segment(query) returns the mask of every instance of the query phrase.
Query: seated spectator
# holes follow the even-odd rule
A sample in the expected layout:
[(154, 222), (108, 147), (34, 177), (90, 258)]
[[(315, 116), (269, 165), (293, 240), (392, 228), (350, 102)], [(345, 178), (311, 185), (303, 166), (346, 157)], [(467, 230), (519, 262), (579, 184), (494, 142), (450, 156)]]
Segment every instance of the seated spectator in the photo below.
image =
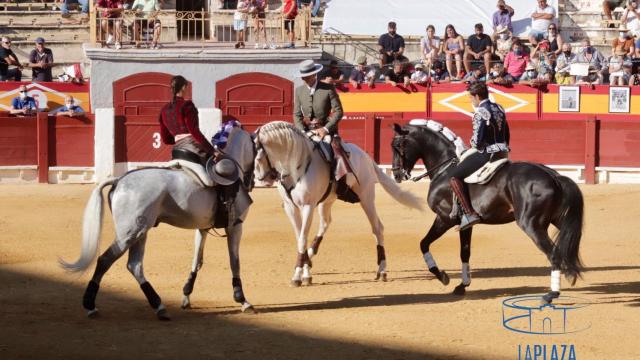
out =
[(555, 75), (554, 79), (556, 84), (561, 85), (570, 85), (575, 83), (575, 79), (570, 73), (571, 62), (567, 61), (565, 57), (559, 57), (556, 62)]
[(517, 41), (513, 43), (511, 51), (505, 58), (504, 63), (504, 67), (507, 74), (510, 78), (513, 83), (517, 83), (525, 71), (528, 63), (530, 59), (529, 55), (524, 53), (521, 43)]
[(629, 56), (633, 56), (635, 53), (635, 48), (634, 39), (628, 36), (628, 32), (629, 30), (621, 28), (619, 31), (619, 36), (612, 41), (612, 49), (611, 53), (614, 54), (620, 50), (624, 51)]
[(410, 81), (411, 84), (416, 84), (423, 85), (427, 84), (428, 76), (428, 75), (424, 70), (424, 65), (420, 63), (419, 63), (414, 66), (415, 71), (411, 74)]
[(480, 82), (486, 82), (487, 79), (485, 71), (483, 66), (480, 66), (467, 73), (463, 80), (463, 82), (467, 83)]
[(544, 78), (551, 82), (553, 78), (553, 73), (555, 65), (555, 59), (554, 55), (550, 50), (550, 43), (547, 39), (540, 41), (534, 49), (531, 54), (531, 60), (534, 64), (539, 77)]
[(12, 107), (9, 114), (18, 115), (22, 115), (24, 116), (31, 115), (37, 112), (37, 105), (34, 98), (29, 96), (25, 85), (21, 85), (19, 89), (19, 96), (12, 100)]
[(284, 48), (295, 48), (295, 19), (297, 15), (297, 11), (298, 7), (296, 4), (295, 0), (284, 0), (284, 4), (282, 8), (282, 16), (284, 20), (284, 26), (288, 34), (289, 44), (285, 45)]
[(562, 46), (564, 43), (564, 41), (558, 30), (556, 23), (551, 23), (548, 27), (548, 36), (547, 40), (549, 41), (550, 45), (550, 50), (556, 57), (560, 54), (562, 50)]
[(606, 59), (596, 48), (592, 47), (589, 39), (586, 38), (581, 41), (582, 47), (582, 51), (578, 53), (575, 62), (589, 64), (590, 70), (590, 74), (577, 79), (577, 83), (590, 84), (594, 84), (593, 76), (597, 76), (599, 84), (603, 82), (603, 74), (607, 66)]
[(404, 38), (396, 33), (396, 23), (392, 21), (388, 23), (388, 32), (380, 36), (378, 40), (378, 48), (380, 55), (380, 63), (381, 69), (386, 65), (392, 63), (397, 60), (402, 61), (406, 61), (406, 57), (402, 56), (405, 49), (405, 45)]
[[(450, 24), (446, 26), (444, 38), (443, 39), (443, 51), (445, 55), (446, 66), (448, 73), (452, 76), (453, 80), (460, 80), (464, 75), (462, 58), (464, 51), (464, 40), (462, 36), (458, 34), (453, 25)], [(455, 72), (453, 66), (453, 62), (455, 59)]]
[(135, 0), (132, 6), (131, 10), (136, 12), (136, 19), (134, 22), (134, 29), (135, 47), (140, 48), (140, 40), (143, 29), (147, 29), (148, 30), (153, 29), (153, 38), (151, 46), (151, 49), (159, 49), (160, 47), (158, 43), (161, 33), (161, 25), (160, 21), (157, 17), (161, 8), (161, 4), (159, 0)]
[(619, 48), (615, 51), (614, 55), (610, 57), (608, 69), (609, 75), (609, 80), (610, 84), (615, 85), (619, 85), (623, 76), (623, 65), (627, 60), (626, 54), (627, 54), (624, 50)]
[(29, 59), (30, 66), (32, 69), (32, 82), (49, 82), (53, 81), (52, 72), (52, 67), (54, 64), (53, 53), (49, 48), (45, 48), (45, 41), (42, 37), (38, 37), (35, 41), (35, 49), (31, 51)]
[[(608, 20), (613, 20), (612, 15), (612, 11), (616, 9), (615, 8), (624, 6), (624, 2), (627, 0), (605, 0), (603, 3), (603, 11)], [(610, 27), (616, 27), (611, 25), (614, 25), (612, 24), (611, 24)]]
[(357, 60), (357, 64), (352, 71), (349, 81), (353, 87), (359, 88), (359, 84), (366, 83), (370, 88), (374, 87), (375, 77), (376, 79), (376, 73), (375, 69), (369, 69), (367, 66), (366, 56), (360, 56)]
[(450, 76), (443, 63), (439, 60), (433, 63), (433, 66), (431, 72), (430, 70), (430, 74), (432, 82), (439, 83), (447, 83), (451, 81)]
[(603, 79), (602, 72), (593, 66), (590, 65), (588, 75), (584, 76), (580, 76), (576, 78), (576, 84), (579, 85), (589, 85), (589, 86), (601, 84), (603, 83)]
[(62, 0), (61, 3), (61, 17), (66, 18), (70, 17), (69, 9), (69, 5), (73, 4), (77, 4), (80, 5), (81, 9), (82, 16), (86, 19), (89, 15), (89, 0)]
[(537, 0), (537, 4), (538, 4), (532, 12), (531, 19), (531, 29), (529, 37), (530, 42), (534, 47), (540, 41), (548, 37), (548, 26), (555, 21), (556, 12), (554, 8), (547, 4), (547, 0)]
[(495, 42), (500, 33), (499, 29), (505, 28), (511, 36), (513, 33), (513, 28), (511, 20), (514, 14), (514, 9), (510, 6), (506, 4), (504, 0), (498, 0), (497, 3), (498, 10), (494, 13), (492, 18), (493, 28), (492, 40)]
[(527, 85), (532, 87), (539, 88), (546, 86), (549, 82), (548, 76), (542, 76), (537, 72), (535, 64), (533, 62), (529, 62), (526, 67), (525, 70), (518, 83), (520, 84)]
[(626, 86), (629, 85), (632, 78), (633, 72), (632, 74), (633, 63), (629, 60), (628, 60), (623, 63), (623, 72), (622, 76), (619, 80), (619, 81), (618, 85), (622, 86)]
[(638, 9), (638, 2), (635, 0), (630, 0), (622, 15), (621, 20), (621, 24), (620, 28), (624, 28), (630, 30), (633, 36), (640, 36), (640, 12)]
[(329, 84), (337, 85), (341, 84), (344, 80), (344, 75), (338, 66), (338, 62), (335, 60), (331, 60), (329, 66), (324, 69), (318, 76), (319, 81)]
[(505, 72), (504, 67), (501, 63), (494, 63), (489, 74), (487, 79), (487, 83), (490, 83), (503, 86), (512, 86), (512, 81), (510, 76), (506, 76)]
[(406, 69), (404, 63), (396, 59), (393, 63), (393, 68), (389, 69), (385, 74), (385, 83), (389, 84), (393, 86), (397, 86), (402, 83), (405, 87), (409, 85), (410, 81), (410, 75)]
[(122, 14), (124, 7), (122, 0), (97, 0), (96, 5), (96, 9), (100, 14), (101, 33), (102, 37), (107, 36), (105, 43), (107, 45), (111, 44), (115, 41), (115, 49), (117, 50), (121, 49), (122, 29)]
[(565, 64), (569, 64), (574, 63), (577, 57), (572, 51), (572, 47), (570, 43), (564, 43), (562, 46), (562, 52), (557, 56), (556, 61), (561, 61), (561, 60), (565, 62)]
[(496, 55), (501, 59), (499, 60), (504, 61), (505, 57), (510, 52), (513, 43), (513, 39), (511, 34), (506, 27), (499, 26), (496, 30), (495, 33), (498, 37), (496, 41)]
[(428, 25), (426, 29), (427, 35), (421, 39), (420, 48), (421, 46), (422, 62), (427, 68), (431, 68), (432, 64), (438, 59), (441, 52), (441, 45), (440, 38), (435, 35), (435, 27), (432, 25)]
[(640, 75), (638, 72), (638, 68), (637, 64), (635, 65), (634, 66), (632, 62), (632, 66), (631, 75), (628, 82), (628, 85), (636, 86), (640, 85)]
[(74, 103), (75, 101), (73, 97), (68, 94), (65, 98), (65, 105), (53, 110), (50, 114), (51, 115), (66, 116), (71, 117), (80, 116), (84, 115), (84, 110), (79, 106)]
[[(1, 37), (0, 56), (0, 81), (21, 81), (22, 72), (21, 71), (23, 68), (14, 52), (11, 49), (11, 40), (6, 37)], [(8, 68), (11, 66), (15, 66), (15, 68)]]
[(635, 50), (634, 57), (636, 58), (640, 58), (640, 37), (636, 38), (634, 45)]
[(492, 53), (493, 55), (493, 43), (490, 37), (483, 33), (483, 25), (479, 23), (475, 25), (475, 34), (470, 36), (468, 39), (464, 55), (464, 65), (467, 72), (471, 71), (471, 60), (483, 60), (486, 72), (490, 72)]

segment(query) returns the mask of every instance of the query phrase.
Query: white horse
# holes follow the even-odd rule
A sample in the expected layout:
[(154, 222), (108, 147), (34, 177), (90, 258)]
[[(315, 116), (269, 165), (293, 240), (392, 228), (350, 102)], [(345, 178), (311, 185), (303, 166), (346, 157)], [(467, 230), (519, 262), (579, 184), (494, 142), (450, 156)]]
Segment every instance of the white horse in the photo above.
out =
[[(335, 182), (330, 180), (332, 176), (330, 166), (320, 153), (319, 145), (291, 123), (280, 121), (275, 121), (262, 126), (257, 132), (255, 140), (257, 150), (255, 175), (256, 179), (270, 185), (277, 181), (279, 191), (284, 203), (284, 208), (293, 226), (297, 240), (298, 254), (294, 275), (291, 282), (293, 286), (308, 285), (312, 282), (310, 258), (318, 253), (319, 246), (331, 221), (331, 207), (336, 199)], [(386, 262), (384, 244), (383, 226), (377, 214), (375, 206), (375, 183), (380, 182), (383, 187), (394, 199), (411, 208), (423, 210), (423, 206), (421, 200), (409, 192), (403, 190), (388, 176), (383, 172), (367, 154), (354, 144), (345, 144), (345, 149), (350, 155), (350, 161), (358, 181), (352, 188), (359, 197), (360, 203), (368, 218), (377, 244), (378, 264), (376, 279), (386, 280)], [(320, 221), (318, 232), (311, 246), (307, 249), (307, 239), (313, 215), (313, 210), (317, 205)]]
[[(195, 229), (195, 251), (191, 274), (184, 289), (183, 309), (190, 305), (189, 295), (192, 291), (197, 272), (203, 264), (203, 253), (207, 230), (211, 228), (216, 208), (219, 204), (216, 188), (204, 186), (186, 171), (162, 168), (146, 168), (129, 172), (121, 177), (104, 180), (93, 191), (84, 212), (81, 255), (75, 263), (60, 262), (63, 268), (72, 272), (84, 272), (92, 263), (98, 254), (103, 214), (103, 203), (102, 188), (111, 185), (109, 199), (116, 236), (110, 247), (98, 258), (94, 274), (86, 289), (83, 299), (83, 305), (90, 317), (97, 315), (95, 300), (102, 277), (116, 260), (129, 250), (127, 267), (137, 281), (159, 319), (168, 320), (168, 314), (158, 295), (143, 274), (143, 261), (147, 232), (161, 222), (182, 228)], [(237, 220), (226, 228), (234, 298), (241, 306), (242, 311), (253, 310), (252, 305), (245, 299), (240, 278), (239, 247), (242, 234), (242, 223), (246, 217), (251, 200), (246, 190), (252, 180), (255, 150), (251, 135), (240, 128), (234, 128), (229, 135), (225, 154), (235, 160), (246, 180), (240, 188), (236, 201), (239, 209), (246, 209), (237, 215)]]

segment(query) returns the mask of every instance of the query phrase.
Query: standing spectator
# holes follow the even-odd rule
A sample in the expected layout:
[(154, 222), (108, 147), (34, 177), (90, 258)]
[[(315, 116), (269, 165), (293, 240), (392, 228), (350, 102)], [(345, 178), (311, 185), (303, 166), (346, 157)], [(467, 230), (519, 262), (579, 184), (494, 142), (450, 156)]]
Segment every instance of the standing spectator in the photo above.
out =
[(121, 49), (122, 27), (122, 14), (124, 7), (122, 0), (98, 0), (96, 4), (96, 11), (100, 12), (101, 24), (101, 37), (107, 36), (105, 43), (110, 46), (115, 39), (115, 49), (117, 50)]
[(445, 68), (445, 65), (439, 60), (438, 60), (433, 63), (433, 67), (430, 73), (431, 78), (432, 82), (439, 83), (447, 83), (451, 81), (450, 76), (450, 75)]
[(256, 50), (260, 48), (260, 40), (261, 34), (263, 39), (262, 49), (267, 49), (267, 44), (266, 23), (266, 9), (267, 5), (266, 0), (252, 0), (252, 6), (249, 11), (254, 21), (255, 45)]
[(415, 70), (411, 75), (410, 79), (410, 83), (415, 84), (423, 85), (427, 84), (428, 76), (428, 75), (424, 70), (424, 65), (420, 63), (419, 63), (414, 66)]
[(297, 10), (298, 8), (295, 0), (285, 0), (282, 12), (283, 12), (284, 26), (288, 34), (289, 43), (283, 47), (287, 48), (295, 48), (295, 19), (297, 15)]
[[(1, 37), (0, 58), (0, 81), (7, 81), (11, 80), (16, 81), (21, 81), (22, 72), (21, 71), (23, 68), (19, 61), (17, 57), (11, 49), (11, 40), (6, 37)], [(15, 68), (9, 69), (9, 66), (15, 66)]]
[(607, 66), (606, 59), (596, 48), (592, 47), (589, 38), (582, 39), (582, 50), (578, 53), (575, 61), (578, 63), (585, 63), (589, 65), (590, 75), (585, 76), (580, 79), (577, 79), (577, 83), (588, 84), (596, 83), (593, 77), (597, 77), (597, 84), (602, 83), (603, 79), (603, 73)]
[(53, 81), (52, 74), (52, 67), (54, 63), (53, 54), (49, 48), (45, 48), (45, 41), (42, 37), (38, 37), (35, 41), (35, 49), (31, 51), (29, 59), (30, 66), (32, 69), (32, 82), (49, 82)]
[(137, 17), (134, 23), (134, 32), (135, 46), (136, 48), (140, 47), (140, 40), (143, 29), (153, 29), (153, 38), (151, 46), (152, 49), (159, 49), (160, 47), (158, 43), (161, 33), (161, 25), (160, 21), (157, 17), (161, 8), (160, 0), (135, 0), (132, 5), (131, 10), (136, 12)]
[(623, 13), (621, 19), (621, 24), (620, 28), (625, 28), (631, 31), (632, 36), (640, 36), (640, 13), (638, 10), (638, 2), (635, 0), (631, 0), (628, 4)]
[(498, 31), (499, 28), (506, 28), (509, 34), (513, 35), (513, 28), (511, 20), (514, 14), (514, 9), (510, 6), (506, 4), (504, 0), (498, 0), (497, 4), (498, 10), (494, 13), (492, 18), (493, 28), (492, 40), (496, 40), (498, 35), (500, 34)]
[(501, 59), (499, 60), (504, 61), (505, 57), (510, 52), (513, 43), (513, 39), (511, 34), (507, 28), (501, 25), (500, 24), (496, 30), (498, 37), (496, 41), (496, 55)]
[(527, 65), (529, 63), (530, 59), (529, 55), (524, 53), (522, 46), (519, 41), (513, 43), (511, 52), (505, 57), (504, 63), (504, 67), (507, 73), (511, 78), (512, 82), (514, 83), (518, 82), (524, 73)]
[(27, 89), (25, 85), (21, 85), (19, 89), (19, 96), (13, 99), (12, 100), (12, 107), (9, 114), (18, 115), (22, 115), (24, 116), (34, 114), (37, 110), (37, 106), (34, 98), (28, 95)]
[(531, 25), (531, 31), (529, 37), (530, 42), (534, 47), (540, 41), (545, 38), (548, 38), (548, 28), (551, 23), (553, 23), (556, 15), (555, 9), (547, 4), (547, 0), (537, 0), (538, 5), (536, 7), (533, 11), (531, 17), (532, 22)]
[(610, 84), (615, 85), (621, 85), (623, 74), (623, 65), (627, 60), (627, 56), (626, 58), (627, 53), (622, 49), (616, 49), (614, 54), (611, 58), (609, 62), (608, 70), (610, 78), (609, 79)]
[(318, 75), (318, 80), (328, 84), (338, 85), (344, 81), (344, 75), (338, 66), (338, 62), (333, 58), (330, 62), (329, 66)]
[(58, 108), (49, 113), (51, 115), (66, 116), (71, 117), (80, 116), (84, 115), (84, 110), (80, 106), (75, 104), (75, 101), (73, 97), (68, 94), (65, 98), (65, 105)]
[(550, 44), (550, 50), (556, 57), (560, 54), (562, 50), (562, 46), (564, 43), (562, 36), (559, 34), (557, 26), (554, 22), (548, 25), (548, 40)]
[(367, 66), (366, 56), (360, 56), (357, 60), (357, 64), (352, 71), (350, 77), (349, 81), (354, 88), (358, 88), (360, 84), (367, 83), (368, 87), (373, 88), (374, 84), (376, 73), (374, 69), (369, 69)]
[[(447, 70), (454, 80), (460, 80), (464, 75), (462, 57), (464, 50), (464, 40), (462, 36), (457, 33), (453, 25), (448, 24), (445, 29), (445, 34), (443, 38), (443, 50), (445, 54), (445, 58)], [(453, 63), (455, 59), (455, 73), (453, 67)], [(455, 76), (452, 74), (458, 74)]]
[[(603, 3), (603, 10), (608, 20), (613, 20), (612, 16), (612, 12), (615, 8), (620, 7), (622, 7), (625, 1), (626, 0), (605, 0)], [(609, 27), (613, 28), (615, 25), (610, 23)]]
[(245, 30), (247, 26), (248, 19), (248, 15), (250, 4), (250, 0), (239, 0), (237, 6), (236, 10), (234, 13), (234, 29), (237, 33), (237, 41), (234, 48), (245, 48)]
[(70, 15), (68, 7), (70, 4), (79, 4), (81, 7), (81, 12), (83, 17), (86, 18), (89, 16), (89, 0), (62, 0), (61, 3), (61, 15), (63, 18), (67, 18), (71, 16)]
[(388, 32), (380, 36), (378, 40), (378, 48), (380, 55), (380, 64), (381, 68), (388, 64), (392, 63), (397, 60), (404, 61), (407, 59), (403, 56), (405, 46), (404, 38), (396, 33), (396, 23), (392, 21), (388, 23)]
[(483, 33), (483, 25), (479, 23), (475, 25), (475, 35), (472, 35), (468, 38), (464, 58), (464, 65), (467, 72), (472, 71), (471, 62), (473, 60), (483, 60), (486, 73), (490, 72), (492, 54), (493, 52), (493, 44), (491, 38), (487, 35)]
[(632, 56), (635, 54), (635, 47), (634, 40), (627, 35), (629, 30), (621, 28), (619, 31), (619, 36), (612, 41), (612, 49), (611, 53), (614, 54), (620, 50), (624, 51), (627, 55)]
[(410, 81), (410, 75), (406, 69), (404, 63), (399, 60), (394, 60), (392, 64), (393, 64), (393, 68), (388, 70), (385, 74), (385, 82), (393, 86), (397, 86), (402, 83), (405, 87), (409, 85)]
[(427, 69), (430, 69), (432, 65), (438, 58), (440, 54), (441, 50), (441, 45), (440, 38), (435, 35), (435, 27), (432, 25), (428, 25), (426, 29), (426, 36), (422, 38), (420, 44), (423, 64), (426, 65)]

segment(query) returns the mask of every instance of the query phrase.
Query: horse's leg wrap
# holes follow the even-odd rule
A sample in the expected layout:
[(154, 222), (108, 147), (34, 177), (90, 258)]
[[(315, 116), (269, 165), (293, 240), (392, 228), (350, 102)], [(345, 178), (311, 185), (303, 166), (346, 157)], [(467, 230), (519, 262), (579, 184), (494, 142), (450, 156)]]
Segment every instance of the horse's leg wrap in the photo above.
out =
[(385, 249), (383, 246), (379, 245), (378, 244), (376, 248), (377, 250), (377, 263), (379, 266), (381, 262), (385, 260), (386, 260)]
[(192, 293), (195, 281), (197, 276), (197, 272), (191, 272), (188, 279), (183, 288), (183, 293), (186, 297)]
[(303, 268), (304, 264), (308, 264), (310, 268), (312, 265), (309, 257), (307, 252), (306, 251), (302, 253), (299, 253), (298, 256), (296, 264), (296, 268), (297, 267)]
[(140, 286), (148, 301), (151, 307), (155, 310), (157, 310), (161, 304), (161, 300), (159, 296), (153, 288), (149, 282), (145, 282), (140, 285)]
[(311, 246), (314, 255), (317, 255), (319, 250), (320, 245), (323, 239), (323, 236), (316, 236), (313, 241)]
[(236, 277), (232, 278), (232, 282), (234, 301), (238, 303), (244, 303), (246, 300), (243, 292), (241, 280), (240, 278), (234, 278)]
[(88, 284), (83, 297), (83, 306), (86, 310), (91, 311), (95, 309), (95, 301), (99, 288), (99, 284), (91, 280)]

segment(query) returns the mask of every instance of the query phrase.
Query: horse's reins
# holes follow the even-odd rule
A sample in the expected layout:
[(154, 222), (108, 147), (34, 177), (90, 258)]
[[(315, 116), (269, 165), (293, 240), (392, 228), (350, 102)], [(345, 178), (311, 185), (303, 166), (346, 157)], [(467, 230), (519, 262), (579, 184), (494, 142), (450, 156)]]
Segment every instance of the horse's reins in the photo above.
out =
[[(411, 178), (412, 181), (416, 182), (426, 177), (430, 177), (432, 180), (434, 179), (442, 173), (447, 167), (451, 165), (456, 158), (457, 157), (452, 157), (442, 162), (428, 170), (424, 173), (418, 176)], [(436, 171), (441, 168), (443, 169), (440, 171)], [(435, 171), (437, 173), (433, 176), (432, 176)]]

